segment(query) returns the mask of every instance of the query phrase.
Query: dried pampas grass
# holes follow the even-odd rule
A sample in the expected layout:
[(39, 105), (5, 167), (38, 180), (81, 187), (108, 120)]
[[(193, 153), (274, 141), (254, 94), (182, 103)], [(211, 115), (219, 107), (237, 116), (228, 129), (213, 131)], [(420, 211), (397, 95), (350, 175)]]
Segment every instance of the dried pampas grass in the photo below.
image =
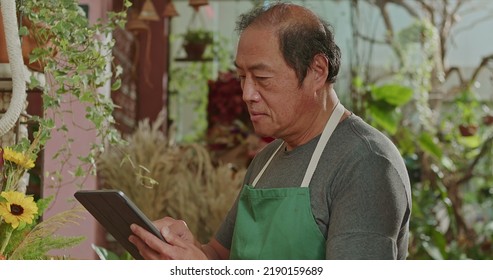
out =
[[(56, 249), (69, 248), (77, 245), (86, 238), (83, 236), (66, 236), (56, 235), (56, 232), (68, 224), (73, 224), (78, 225), (77, 220), (82, 219), (83, 207), (76, 207), (57, 214), (47, 219), (40, 222), (31, 230), (27, 232), (25, 236), (22, 237), (22, 241), (15, 247), (10, 256), (9, 259), (14, 260), (30, 260), (47, 259), (49, 251)], [(60, 258), (58, 257), (54, 256), (54, 258)]]
[[(98, 163), (98, 175), (104, 188), (112, 188), (121, 190), (126, 193), (151, 220), (155, 220), (167, 216), (186, 221), (190, 229), (199, 241), (204, 242), (208, 241), (221, 222), (239, 192), (245, 172), (244, 168), (237, 172), (225, 164), (213, 165), (209, 152), (203, 145), (195, 143), (187, 144), (177, 144), (167, 139), (160, 129), (162, 122), (158, 121), (151, 125), (147, 119), (139, 123), (137, 130), (129, 137), (125, 145), (109, 147), (102, 155)], [(158, 116), (157, 120), (165, 119)]]

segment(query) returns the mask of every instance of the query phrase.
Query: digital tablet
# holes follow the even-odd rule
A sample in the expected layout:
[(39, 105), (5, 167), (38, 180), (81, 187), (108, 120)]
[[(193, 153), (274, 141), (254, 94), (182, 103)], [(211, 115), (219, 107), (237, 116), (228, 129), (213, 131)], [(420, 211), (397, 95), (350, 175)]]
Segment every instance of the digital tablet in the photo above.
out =
[(142, 227), (164, 241), (164, 239), (158, 230), (146, 216), (141, 211), (122, 191), (110, 189), (106, 190), (81, 190), (76, 192), (74, 196), (117, 241), (136, 259), (143, 259), (137, 249), (128, 239), (131, 234), (130, 225), (134, 223)]

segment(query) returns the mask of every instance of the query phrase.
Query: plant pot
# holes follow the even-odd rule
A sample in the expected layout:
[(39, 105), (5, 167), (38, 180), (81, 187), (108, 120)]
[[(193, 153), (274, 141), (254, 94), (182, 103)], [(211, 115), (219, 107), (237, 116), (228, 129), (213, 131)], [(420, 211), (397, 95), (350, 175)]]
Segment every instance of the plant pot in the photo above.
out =
[(487, 115), (483, 117), (483, 123), (488, 126), (493, 125), (493, 115)]
[(466, 137), (468, 136), (472, 136), (476, 134), (478, 128), (476, 125), (466, 124), (461, 124), (463, 125), (459, 125), (459, 130), (462, 136)]
[[(22, 36), (22, 53), (24, 64), (29, 68), (34, 71), (43, 72), (43, 68), (41, 63), (37, 62), (29, 63), (29, 56), (31, 53), (38, 45), (35, 40), (30, 34), (26, 36)], [(3, 22), (3, 17), (0, 12), (0, 63), (9, 63), (6, 42), (4, 27)], [(22, 18), (22, 25), (28, 27), (32, 24), (26, 18)]]
[(207, 46), (207, 44), (195, 43), (186, 43), (188, 44), (184, 44), (183, 46), (187, 55), (187, 59), (192, 60), (201, 60)]

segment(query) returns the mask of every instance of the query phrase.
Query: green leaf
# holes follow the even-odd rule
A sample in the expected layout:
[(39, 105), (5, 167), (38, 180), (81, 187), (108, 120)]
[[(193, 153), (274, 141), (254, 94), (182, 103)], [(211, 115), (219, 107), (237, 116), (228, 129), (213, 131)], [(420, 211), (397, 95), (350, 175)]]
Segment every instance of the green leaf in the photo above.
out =
[(29, 87), (32, 89), (37, 87), (40, 86), (40, 83), (38, 79), (33, 75), (31, 75), (29, 79), (30, 79), (29, 82)]
[(126, 8), (130, 8), (128, 7), (132, 6), (132, 2), (128, 0), (126, 0), (124, 1), (124, 5)]
[(118, 260), (120, 259), (117, 254), (114, 253), (102, 247), (92, 244), (91, 246), (101, 260)]
[(443, 156), (441, 160), (441, 164), (447, 169), (450, 171), (453, 171), (457, 169), (457, 168), (454, 162), (447, 156)]
[(443, 260), (443, 257), (439, 249), (431, 243), (429, 242), (424, 242), (423, 245), (423, 247), (433, 260)]
[(411, 130), (410, 132), (410, 129), (406, 127), (401, 127), (401, 129), (399, 129), (399, 133), (398, 137), (399, 139), (399, 143), (398, 147), (401, 152), (401, 154), (406, 155), (410, 155), (415, 154), (415, 146), (414, 139), (415, 141), (415, 136)]
[(19, 35), (21, 36), (25, 36), (29, 34), (29, 32), (26, 26), (20, 26), (19, 31)]
[(120, 76), (123, 72), (123, 68), (119, 65), (118, 64), (115, 68), (115, 76)]
[(418, 141), (421, 148), (427, 153), (437, 158), (437, 159), (441, 159), (443, 154), (443, 152), (441, 148), (436, 144), (438, 142), (436, 138), (432, 137), (433, 136), (426, 132), (423, 132), (420, 136)]
[(38, 211), (37, 216), (41, 216), (45, 211), (51, 204), (51, 203), (54, 199), (54, 196), (52, 195), (47, 197), (38, 199), (36, 202), (37, 208), (38, 206)]
[(392, 135), (394, 135), (397, 131), (398, 124), (400, 119), (400, 116), (393, 108), (389, 109), (382, 106), (377, 106), (377, 104), (370, 104), (368, 110), (375, 123), (380, 126)]
[(16, 229), (16, 230), (20, 230), (19, 231), (24, 229), (26, 226), (27, 225), (25, 221), (21, 220), (20, 222), (19, 220), (19, 224), (17, 228)]
[(75, 173), (74, 174), (75, 177), (81, 177), (85, 176), (86, 173), (81, 166), (78, 166), (76, 169)]
[(352, 82), (355, 88), (358, 89), (362, 89), (364, 87), (364, 83), (363, 79), (359, 76), (356, 76), (356, 77), (352, 79), (354, 80)]
[(374, 87), (372, 90), (372, 96), (374, 100), (381, 100), (395, 106), (401, 106), (405, 104), (410, 101), (413, 95), (413, 92), (411, 88), (395, 84), (389, 84), (378, 87)]
[(93, 93), (89, 91), (86, 91), (84, 92), (80, 95), (79, 100), (82, 102), (90, 102), (95, 103), (93, 102), (94, 100)]
[(117, 79), (111, 86), (111, 90), (114, 91), (120, 88), (121, 84), (121, 79)]
[(462, 145), (468, 148), (472, 148), (471, 149), (477, 148), (481, 145), (481, 141), (480, 136), (476, 134), (477, 135), (467, 136), (462, 136), (458, 137), (457, 141)]

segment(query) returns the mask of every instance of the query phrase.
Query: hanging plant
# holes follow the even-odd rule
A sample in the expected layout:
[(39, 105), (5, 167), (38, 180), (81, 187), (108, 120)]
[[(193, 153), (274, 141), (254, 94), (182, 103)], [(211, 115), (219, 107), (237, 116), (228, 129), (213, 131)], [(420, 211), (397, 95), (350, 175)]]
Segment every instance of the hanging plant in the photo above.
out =
[(184, 41), (183, 46), (189, 60), (199, 60), (203, 59), (203, 55), (207, 47), (212, 44), (213, 40), (213, 32), (203, 29), (189, 29), (183, 36)]
[[(32, 27), (32, 23), (26, 17), (22, 17), (22, 22), (20, 35), (24, 35), (22, 37), (22, 41), (21, 45), (22, 49), (22, 55), (25, 66), (26, 65), (32, 70), (36, 71), (41, 72), (43, 67), (39, 62), (29, 62), (29, 57), (32, 52), (35, 48), (40, 47), (37, 43), (33, 36), (30, 35), (23, 32)], [(0, 12), (0, 63), (9, 63), (9, 60), (7, 52), (7, 46), (5, 30), (3, 16)]]
[[(63, 177), (61, 173), (73, 156), (71, 144), (75, 141), (70, 135), (69, 127), (82, 125), (71, 118), (73, 104), (83, 104), (85, 108), (85, 119), (90, 125), (84, 125), (87, 129), (96, 131), (99, 142), (92, 143), (90, 154), (79, 156), (80, 163), (71, 162), (70, 172), (75, 178), (74, 185), (80, 184), (87, 175), (94, 175), (96, 158), (104, 149), (106, 144), (115, 144), (123, 142), (113, 125), (112, 113), (115, 105), (100, 89), (111, 81), (115, 82), (110, 86), (114, 90), (120, 86), (119, 75), (121, 71), (117, 66), (114, 71), (108, 71), (108, 63), (112, 62), (112, 48), (115, 42), (109, 38), (116, 27), (124, 28), (127, 9), (131, 3), (125, 0), (123, 12), (109, 13), (106, 22), (90, 23), (76, 0), (26, 0), (17, 2), (17, 11), (33, 24), (19, 28), (19, 33), (30, 36), (36, 42), (36, 48), (29, 52), (29, 63), (40, 63), (46, 82), (39, 81), (35, 76), (30, 77), (29, 88), (41, 88), (42, 92), (43, 115), (30, 117), (28, 121), (38, 126), (31, 139), (20, 139), (17, 144), (0, 149), (0, 178), (0, 216), (0, 258), (9, 259), (38, 259), (51, 258), (47, 254), (51, 249), (66, 248), (77, 244), (84, 238), (74, 237), (54, 236), (54, 232), (67, 223), (74, 223), (79, 217), (77, 208), (64, 212), (42, 221), (37, 220), (52, 199), (40, 199), (33, 205), (33, 198), (27, 196), (11, 183), (16, 175), (29, 169), (54, 133), (65, 135), (65, 141), (49, 159), (60, 163), (60, 170), (48, 175), (54, 179), (54, 187), (60, 187)], [(21, 55), (16, 54), (14, 61), (10, 61), (17, 74), (13, 74), (14, 86), (19, 86), (21, 95), (25, 95), (25, 81), (23, 74)], [(9, 7), (12, 14), (16, 14), (11, 0), (2, 0), (2, 8)], [(30, 216), (22, 217), (23, 209), (29, 210)], [(18, 207), (11, 207), (14, 202)], [(69, 121), (75, 122), (68, 126)], [(10, 25), (7, 30), (12, 30)]]

